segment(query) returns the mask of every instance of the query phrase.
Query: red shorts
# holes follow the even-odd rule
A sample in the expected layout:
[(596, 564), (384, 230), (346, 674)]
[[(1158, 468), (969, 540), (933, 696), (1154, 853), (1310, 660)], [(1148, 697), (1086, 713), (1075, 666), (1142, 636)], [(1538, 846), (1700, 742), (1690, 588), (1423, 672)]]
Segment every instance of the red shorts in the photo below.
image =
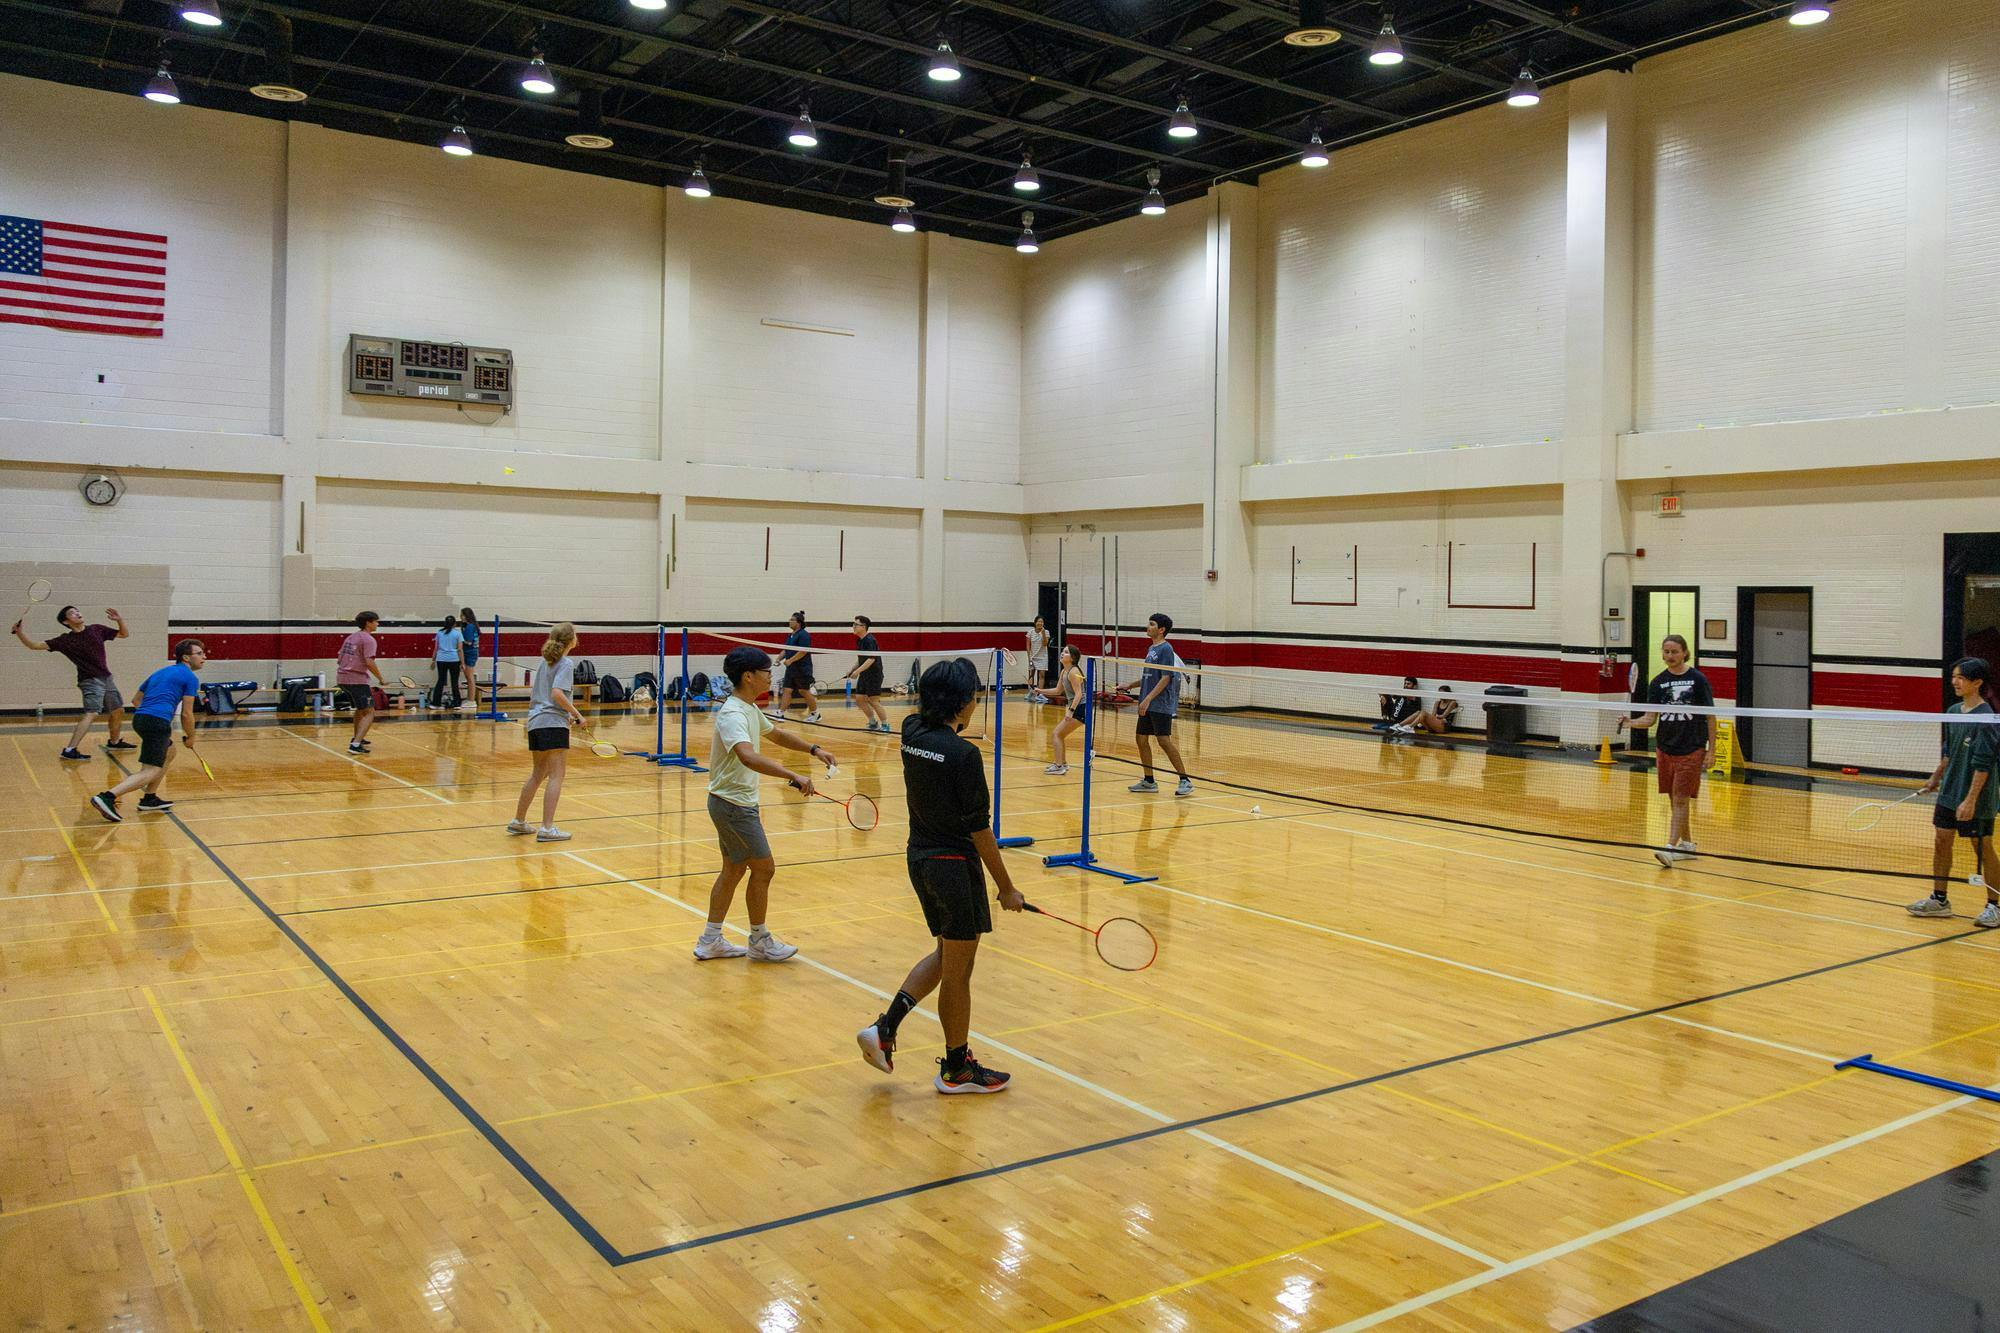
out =
[(1701, 751), (1678, 756), (1661, 751), (1657, 756), (1657, 779), (1659, 793), (1691, 799), (1698, 795), (1703, 771)]

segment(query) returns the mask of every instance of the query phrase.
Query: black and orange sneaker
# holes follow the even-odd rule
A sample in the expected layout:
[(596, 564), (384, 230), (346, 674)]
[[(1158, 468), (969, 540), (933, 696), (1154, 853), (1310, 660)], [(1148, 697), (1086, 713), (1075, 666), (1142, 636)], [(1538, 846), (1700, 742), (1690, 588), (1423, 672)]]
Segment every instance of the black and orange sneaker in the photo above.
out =
[(1001, 1092), (1009, 1085), (1010, 1077), (1007, 1073), (986, 1069), (968, 1054), (962, 1066), (954, 1070), (946, 1070), (944, 1058), (938, 1059), (939, 1071), (935, 1078), (935, 1087), (941, 1093), (951, 1095), (968, 1093), (983, 1094)]
[(857, 1032), (857, 1042), (864, 1060), (873, 1067), (883, 1072), (893, 1072), (893, 1056), (895, 1049), (894, 1033), (887, 1025), (887, 1015), (883, 1014), (875, 1022)]

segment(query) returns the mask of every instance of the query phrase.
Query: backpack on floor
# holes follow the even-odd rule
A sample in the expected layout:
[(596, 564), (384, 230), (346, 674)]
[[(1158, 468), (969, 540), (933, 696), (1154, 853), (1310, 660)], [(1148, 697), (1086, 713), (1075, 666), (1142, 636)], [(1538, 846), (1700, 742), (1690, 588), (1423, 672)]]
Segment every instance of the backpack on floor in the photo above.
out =
[(607, 675), (597, 679), (597, 701), (601, 703), (620, 703), (627, 702), (629, 698), (628, 692), (617, 677)]
[(913, 659), (907, 681), (906, 692), (910, 694), (918, 693), (919, 684), (922, 667), (920, 660)]
[(385, 689), (380, 686), (373, 686), (371, 690), (370, 699), (371, 707), (378, 711), (386, 711), (390, 705), (390, 701)]
[(700, 699), (710, 694), (711, 681), (707, 673), (695, 672), (689, 683), (688, 694), (689, 699)]
[(679, 701), (683, 694), (683, 679), (677, 675), (667, 682), (664, 698), (670, 701)]
[(305, 682), (295, 681), (284, 686), (278, 705), (280, 712), (301, 712), (306, 710), (308, 706)]
[(658, 683), (655, 674), (648, 670), (635, 674), (630, 693), (633, 700), (651, 700), (657, 697)]
[(598, 683), (599, 679), (598, 671), (593, 662), (587, 659), (578, 661), (575, 665), (573, 679), (576, 684), (583, 685), (590, 685)]

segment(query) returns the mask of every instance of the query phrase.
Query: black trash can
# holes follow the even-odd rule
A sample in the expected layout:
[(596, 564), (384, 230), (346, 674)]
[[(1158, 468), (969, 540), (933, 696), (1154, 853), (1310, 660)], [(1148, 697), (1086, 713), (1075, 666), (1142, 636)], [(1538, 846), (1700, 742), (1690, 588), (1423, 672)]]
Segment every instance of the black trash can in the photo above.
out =
[(1488, 744), (1519, 745), (1526, 737), (1525, 705), (1502, 702), (1508, 699), (1526, 699), (1528, 692), (1524, 687), (1498, 685), (1489, 687), (1483, 692), (1487, 699), (1484, 706)]

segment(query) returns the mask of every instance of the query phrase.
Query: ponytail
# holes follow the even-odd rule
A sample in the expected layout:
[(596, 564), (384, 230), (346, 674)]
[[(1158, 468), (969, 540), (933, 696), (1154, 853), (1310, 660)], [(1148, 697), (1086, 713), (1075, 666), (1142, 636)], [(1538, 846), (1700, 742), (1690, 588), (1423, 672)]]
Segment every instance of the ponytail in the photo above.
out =
[(575, 643), (577, 632), (572, 622), (561, 622), (551, 627), (547, 638), (540, 651), (541, 656), (545, 662), (552, 666), (559, 662)]

